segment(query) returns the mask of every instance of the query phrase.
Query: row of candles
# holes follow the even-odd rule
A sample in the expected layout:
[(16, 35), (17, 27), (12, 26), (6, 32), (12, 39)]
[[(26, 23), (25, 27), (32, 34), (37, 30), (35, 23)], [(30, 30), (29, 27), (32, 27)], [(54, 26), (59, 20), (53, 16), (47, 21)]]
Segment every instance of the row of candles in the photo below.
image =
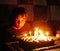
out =
[(34, 33), (34, 34), (33, 36), (31, 31), (29, 31), (30, 36), (29, 34), (29, 37), (28, 34), (24, 34), (24, 35), (21, 39), (28, 42), (32, 42), (35, 41), (33, 42), (45, 41), (51, 41), (52, 40), (49, 36), (49, 32), (46, 32), (44, 35), (44, 32), (38, 28), (36, 26)]

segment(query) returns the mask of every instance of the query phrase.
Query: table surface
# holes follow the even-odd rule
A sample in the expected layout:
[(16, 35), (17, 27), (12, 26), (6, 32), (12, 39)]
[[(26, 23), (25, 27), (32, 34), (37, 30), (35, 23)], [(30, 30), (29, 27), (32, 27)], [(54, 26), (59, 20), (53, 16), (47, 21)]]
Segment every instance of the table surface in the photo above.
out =
[(34, 51), (60, 51), (60, 45), (52, 45), (54, 46), (50, 46), (38, 48), (31, 50)]
[(55, 49), (45, 50), (43, 51), (60, 51), (60, 48)]

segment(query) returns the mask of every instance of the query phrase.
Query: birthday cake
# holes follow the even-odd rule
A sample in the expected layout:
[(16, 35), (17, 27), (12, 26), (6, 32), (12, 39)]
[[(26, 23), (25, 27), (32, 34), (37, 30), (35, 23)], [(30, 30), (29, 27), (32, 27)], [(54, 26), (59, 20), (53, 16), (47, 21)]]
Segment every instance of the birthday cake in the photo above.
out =
[(19, 43), (21, 44), (19, 44), (20, 46), (21, 47), (25, 49), (33, 49), (43, 47), (54, 45), (54, 41), (53, 40), (49, 41), (41, 41), (37, 42), (33, 41), (34, 42), (25, 41), (20, 39)]

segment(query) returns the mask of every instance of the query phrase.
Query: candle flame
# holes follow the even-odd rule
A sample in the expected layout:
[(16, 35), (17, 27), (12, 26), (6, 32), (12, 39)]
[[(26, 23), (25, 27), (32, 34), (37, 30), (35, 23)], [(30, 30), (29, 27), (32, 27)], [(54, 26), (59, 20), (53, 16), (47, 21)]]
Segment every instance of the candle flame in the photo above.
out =
[[(23, 39), (26, 41), (31, 42), (36, 41), (34, 42), (45, 41), (51, 41), (52, 40), (49, 36), (48, 38), (49, 32), (46, 32), (44, 35), (44, 32), (36, 27), (34, 33), (33, 37), (32, 34), (32, 33), (33, 32), (29, 31), (30, 36), (29, 37), (26, 33), (25, 36)], [(46, 34), (46, 35), (45, 36), (45, 34)]]

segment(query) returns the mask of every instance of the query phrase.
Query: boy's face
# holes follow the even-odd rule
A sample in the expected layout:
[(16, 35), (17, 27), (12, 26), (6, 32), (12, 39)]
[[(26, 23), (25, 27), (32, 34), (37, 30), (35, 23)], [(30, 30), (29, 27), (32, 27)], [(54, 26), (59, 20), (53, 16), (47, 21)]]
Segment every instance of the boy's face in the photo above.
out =
[(27, 20), (27, 15), (25, 14), (21, 15), (18, 15), (15, 22), (16, 26), (22, 28), (26, 22)]

